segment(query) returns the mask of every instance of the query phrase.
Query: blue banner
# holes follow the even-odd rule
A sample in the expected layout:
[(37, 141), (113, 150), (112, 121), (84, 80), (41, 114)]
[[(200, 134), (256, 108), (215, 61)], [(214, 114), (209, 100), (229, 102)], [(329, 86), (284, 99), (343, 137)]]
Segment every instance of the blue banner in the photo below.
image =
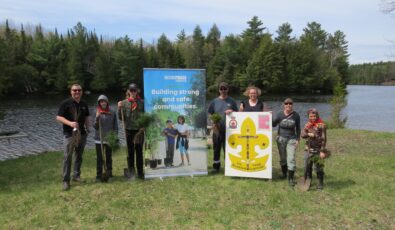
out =
[(207, 145), (205, 132), (206, 130), (206, 116), (205, 105), (206, 97), (205, 70), (197, 69), (144, 69), (144, 98), (145, 112), (154, 114), (158, 121), (147, 129), (147, 147), (144, 152), (146, 165), (145, 170), (145, 178), (173, 176), (207, 175)]

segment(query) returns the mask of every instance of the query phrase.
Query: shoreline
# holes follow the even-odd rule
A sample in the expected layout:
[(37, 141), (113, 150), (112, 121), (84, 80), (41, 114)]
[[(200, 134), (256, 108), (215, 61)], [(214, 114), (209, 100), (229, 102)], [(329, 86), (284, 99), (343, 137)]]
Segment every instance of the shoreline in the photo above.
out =
[[(40, 155), (42, 154), (53, 153), (62, 153), (62, 149), (58, 150), (52, 148), (52, 149), (45, 150), (37, 152), (30, 152), (25, 154), (15, 153), (3, 154), (5, 153), (0, 153), (0, 162), (10, 161), (22, 158)], [(394, 135), (395, 137), (395, 130), (394, 132), (386, 131), (363, 130), (355, 129), (346, 128), (342, 129), (328, 129), (334, 131), (338, 130), (342, 130), (346, 132), (350, 132), (358, 134), (365, 133), (381, 134), (386, 135)], [(94, 145), (87, 145), (84, 149), (89, 151), (95, 149)], [(276, 130), (273, 130), (273, 138), (274, 138), (276, 134)], [(124, 144), (122, 140), (122, 148), (126, 147), (125, 146), (125, 142)], [(1, 139), (0, 142), (1, 144)]]

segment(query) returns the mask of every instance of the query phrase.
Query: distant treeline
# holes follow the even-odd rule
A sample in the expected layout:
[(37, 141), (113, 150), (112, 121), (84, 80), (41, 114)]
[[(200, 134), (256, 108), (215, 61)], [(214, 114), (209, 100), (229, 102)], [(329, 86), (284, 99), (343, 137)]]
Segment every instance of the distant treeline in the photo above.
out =
[(222, 38), (219, 28), (214, 24), (205, 36), (199, 26), (195, 27), (192, 35), (187, 35), (183, 29), (174, 41), (170, 41), (163, 33), (153, 45), (141, 40), (133, 41), (127, 36), (111, 40), (102, 38), (79, 23), (65, 34), (60, 34), (56, 31), (44, 32), (41, 25), (35, 26), (32, 32), (26, 32), (22, 24), (19, 29), (11, 28), (7, 20), (0, 28), (0, 95), (17, 93), (48, 92), (65, 92), (70, 83), (79, 82), (86, 90), (97, 91), (113, 91), (122, 90), (131, 82), (142, 84), (142, 68), (202, 68), (207, 70), (207, 87), (214, 92), (216, 83), (224, 80), (228, 82), (236, 89), (241, 91), (251, 83), (269, 92), (278, 93), (297, 92), (332, 92), (334, 85), (348, 83), (348, 61), (347, 43), (344, 32), (338, 31), (331, 34), (322, 29), (320, 24), (316, 22), (308, 23), (301, 36), (297, 38), (292, 35), (291, 25), (287, 23), (280, 25), (275, 35), (269, 33), (261, 21), (256, 16), (247, 22), (248, 26), (240, 35), (231, 34)]
[(351, 65), (349, 69), (350, 80), (350, 84), (376, 85), (390, 83), (395, 84), (395, 62), (379, 62), (377, 63), (369, 63), (365, 64)]

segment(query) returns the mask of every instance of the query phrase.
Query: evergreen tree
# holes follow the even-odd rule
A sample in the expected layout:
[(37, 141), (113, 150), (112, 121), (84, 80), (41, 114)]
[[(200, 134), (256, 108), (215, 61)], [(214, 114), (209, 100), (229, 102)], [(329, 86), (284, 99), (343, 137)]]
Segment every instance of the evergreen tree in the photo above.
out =
[(202, 33), (200, 26), (196, 26), (193, 33), (192, 38), (190, 49), (190, 57), (191, 58), (187, 59), (187, 63), (186, 63), (188, 68), (204, 68), (204, 62), (203, 51), (205, 38)]
[[(218, 50), (214, 58), (210, 61), (209, 66), (207, 73), (207, 82), (208, 90), (212, 92), (216, 92), (217, 88), (217, 84), (222, 81), (225, 81), (232, 84), (233, 87), (238, 88), (240, 80), (237, 78), (242, 78), (242, 74), (245, 67), (239, 63), (245, 62), (240, 54), (242, 47), (242, 40), (237, 36), (233, 35), (229, 35), (224, 38), (223, 44)], [(247, 80), (246, 78), (243, 79)]]
[(211, 28), (207, 35), (207, 36), (204, 47), (204, 67), (207, 68), (210, 61), (215, 55), (220, 46), (221, 33), (215, 23)]
[(288, 23), (283, 23), (278, 29), (276, 32), (277, 32), (277, 36), (275, 39), (276, 42), (283, 43), (288, 43), (295, 40), (295, 38), (291, 36), (292, 31), (293, 31), (290, 24)]
[(167, 68), (174, 67), (173, 64), (174, 51), (173, 48), (172, 44), (165, 34), (162, 34), (158, 40), (157, 47), (157, 51), (159, 63), (159, 67), (163, 68)]
[(280, 52), (275, 48), (277, 48), (268, 34), (262, 38), (260, 46), (254, 54), (252, 59), (247, 68), (247, 75), (249, 83), (256, 86), (260, 87), (264, 89), (268, 89), (271, 91), (280, 91), (283, 87), (283, 82), (281, 81), (282, 75), (282, 62), (283, 58), (281, 57)]
[(315, 47), (322, 50), (323, 48), (324, 50), (326, 42), (327, 36), (327, 32), (326, 32), (321, 28), (321, 24), (320, 24), (316, 22), (310, 22), (312, 23), (308, 23), (306, 28), (303, 29), (304, 33), (302, 34), (301, 39), (302, 41), (310, 43)]

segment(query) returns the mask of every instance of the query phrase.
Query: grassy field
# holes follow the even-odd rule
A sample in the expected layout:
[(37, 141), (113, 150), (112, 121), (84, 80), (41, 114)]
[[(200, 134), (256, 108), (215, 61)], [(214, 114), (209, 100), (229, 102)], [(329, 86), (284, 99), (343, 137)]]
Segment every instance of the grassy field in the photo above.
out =
[[(334, 155), (326, 162), (326, 174), (324, 191), (315, 190), (316, 179), (314, 174), (313, 190), (305, 192), (290, 188), (285, 180), (278, 179), (280, 172), (276, 147), (274, 147), (274, 165), (273, 180), (265, 180), (223, 177), (223, 172), (202, 177), (169, 178), (164, 180), (155, 180), (126, 182), (121, 175), (125, 162), (125, 154), (121, 151), (114, 153), (115, 178), (110, 183), (95, 183), (95, 154), (92, 149), (85, 152), (82, 171), (85, 182), (77, 185), (72, 185), (71, 190), (65, 192), (61, 191), (61, 169), (62, 153), (58, 152), (47, 153), (35, 156), (0, 162), (0, 229), (98, 229), (102, 228), (115, 229), (319, 229), (395, 229), (395, 133), (390, 133), (348, 130), (329, 130), (329, 147)], [(302, 146), (297, 153), (298, 176), (302, 175)], [(209, 157), (210, 171), (212, 155), (210, 151)]]

